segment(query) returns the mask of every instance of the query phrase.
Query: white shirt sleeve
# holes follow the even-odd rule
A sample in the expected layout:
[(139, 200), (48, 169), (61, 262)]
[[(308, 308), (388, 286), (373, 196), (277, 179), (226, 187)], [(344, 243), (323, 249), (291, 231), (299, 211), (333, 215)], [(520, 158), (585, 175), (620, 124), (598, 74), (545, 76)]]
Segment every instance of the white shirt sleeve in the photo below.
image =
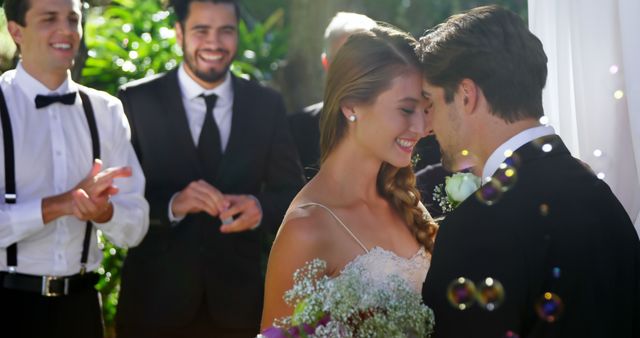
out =
[(147, 232), (149, 225), (149, 206), (144, 197), (145, 185), (145, 179), (140, 165), (130, 141), (131, 134), (129, 124), (120, 101), (109, 101), (107, 109), (112, 118), (112, 135), (104, 135), (103, 146), (103, 157), (109, 161), (104, 164), (104, 169), (111, 167), (128, 166), (132, 168), (132, 176), (127, 178), (116, 178), (113, 183), (119, 188), (119, 192), (111, 197), (114, 211), (111, 220), (103, 224), (94, 223), (112, 243), (121, 247), (133, 247), (139, 244)]

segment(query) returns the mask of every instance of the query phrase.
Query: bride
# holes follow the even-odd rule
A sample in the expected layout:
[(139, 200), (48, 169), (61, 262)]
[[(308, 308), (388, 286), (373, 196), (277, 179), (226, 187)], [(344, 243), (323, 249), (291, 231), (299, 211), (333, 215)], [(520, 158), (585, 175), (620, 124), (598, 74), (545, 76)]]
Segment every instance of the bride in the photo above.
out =
[(283, 301), (283, 295), (294, 284), (293, 273), (308, 262), (318, 258), (326, 262), (325, 276), (335, 277), (350, 268), (363, 267), (375, 281), (382, 282), (393, 274), (407, 281), (418, 295), (428, 269), (436, 226), (421, 204), (411, 166), (413, 148), (428, 128), (425, 112), (426, 103), (421, 94), (422, 79), (418, 60), (413, 51), (415, 40), (405, 33), (390, 27), (379, 25), (369, 31), (355, 34), (340, 48), (329, 70), (321, 119), (321, 169), (293, 200), (271, 250), (266, 276), (265, 297), (261, 327), (265, 329), (273, 324), (274, 320), (291, 315), (294, 310)]

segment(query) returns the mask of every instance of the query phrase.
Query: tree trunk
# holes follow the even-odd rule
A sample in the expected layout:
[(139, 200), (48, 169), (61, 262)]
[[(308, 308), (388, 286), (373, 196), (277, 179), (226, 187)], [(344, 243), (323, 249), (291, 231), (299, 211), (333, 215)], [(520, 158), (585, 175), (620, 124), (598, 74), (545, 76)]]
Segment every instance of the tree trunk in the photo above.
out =
[(278, 86), (283, 92), (287, 106), (290, 112), (299, 110), (304, 107), (322, 100), (325, 77), (321, 63), (321, 54), (323, 50), (323, 37), (326, 26), (338, 7), (339, 0), (289, 0), (290, 36), (287, 63), (277, 75)]

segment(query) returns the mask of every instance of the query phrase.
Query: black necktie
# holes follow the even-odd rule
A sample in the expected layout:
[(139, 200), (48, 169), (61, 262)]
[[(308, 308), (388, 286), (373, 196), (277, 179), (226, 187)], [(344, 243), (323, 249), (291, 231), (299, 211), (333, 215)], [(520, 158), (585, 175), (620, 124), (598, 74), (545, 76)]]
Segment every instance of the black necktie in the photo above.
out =
[(41, 108), (46, 107), (51, 104), (58, 102), (66, 105), (70, 105), (74, 104), (76, 97), (76, 92), (66, 94), (62, 95), (37, 95), (35, 98), (35, 104), (37, 109)]
[(206, 114), (199, 138), (197, 149), (198, 155), (204, 170), (204, 178), (210, 183), (214, 183), (219, 163), (222, 156), (220, 136), (217, 124), (213, 117), (213, 112), (217, 99), (217, 95), (213, 94), (207, 95), (203, 94), (200, 96), (204, 98), (206, 106)]

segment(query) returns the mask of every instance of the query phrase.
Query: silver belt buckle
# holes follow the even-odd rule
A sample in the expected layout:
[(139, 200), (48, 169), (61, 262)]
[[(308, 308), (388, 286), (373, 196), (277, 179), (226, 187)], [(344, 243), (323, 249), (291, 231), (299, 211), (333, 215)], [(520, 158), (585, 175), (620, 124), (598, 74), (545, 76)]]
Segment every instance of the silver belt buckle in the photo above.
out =
[[(64, 277), (50, 276), (42, 276), (42, 284), (41, 295), (47, 297), (56, 297), (65, 295), (69, 295), (68, 294), (69, 279)], [(62, 293), (58, 292), (50, 292), (50, 285), (51, 281), (61, 280), (62, 278), (64, 281), (64, 289)]]

